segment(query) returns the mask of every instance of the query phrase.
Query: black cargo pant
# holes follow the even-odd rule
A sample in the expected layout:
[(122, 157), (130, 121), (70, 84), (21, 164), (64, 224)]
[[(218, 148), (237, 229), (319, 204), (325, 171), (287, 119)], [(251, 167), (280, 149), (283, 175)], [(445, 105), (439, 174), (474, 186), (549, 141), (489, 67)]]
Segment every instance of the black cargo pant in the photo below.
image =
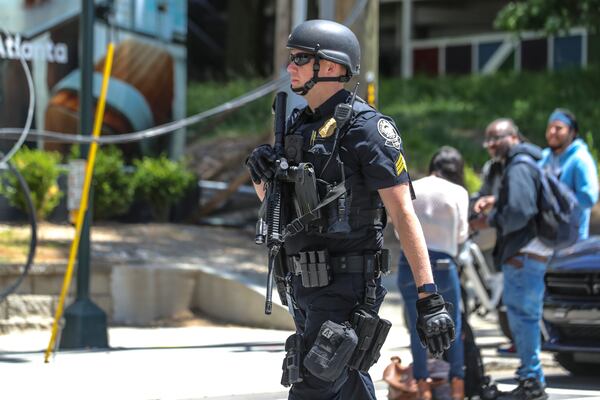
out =
[[(353, 308), (364, 302), (365, 282), (363, 274), (357, 273), (335, 274), (331, 284), (321, 288), (303, 288), (300, 275), (292, 277), (293, 295), (299, 309), (296, 309), (294, 318), (298, 331), (304, 338), (304, 356), (316, 340), (321, 325), (328, 320), (338, 323), (349, 322)], [(292, 385), (288, 399), (293, 400), (376, 400), (374, 386), (370, 375), (347, 368), (335, 382), (328, 382), (311, 375), (305, 368), (302, 382)], [(377, 279), (376, 301), (372, 309), (378, 311), (387, 291), (381, 284), (381, 280)]]

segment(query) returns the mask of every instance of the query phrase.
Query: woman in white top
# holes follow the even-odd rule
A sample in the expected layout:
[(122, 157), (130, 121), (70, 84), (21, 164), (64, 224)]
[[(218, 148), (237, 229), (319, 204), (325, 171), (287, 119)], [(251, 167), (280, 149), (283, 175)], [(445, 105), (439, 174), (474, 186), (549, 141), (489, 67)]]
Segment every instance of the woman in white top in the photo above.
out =
[[(431, 160), (429, 168), (429, 176), (413, 182), (416, 195), (414, 207), (424, 232), (435, 281), (439, 291), (446, 300), (454, 304), (452, 315), (455, 322), (456, 340), (448, 351), (448, 360), (450, 364), (449, 378), (452, 390), (452, 400), (464, 399), (464, 349), (461, 333), (460, 301), (461, 295), (459, 276), (454, 258), (458, 253), (459, 244), (465, 241), (468, 235), (468, 194), (464, 187), (464, 162), (460, 153), (452, 147), (444, 146), (435, 153)], [(421, 345), (415, 327), (417, 293), (409, 265), (405, 256), (401, 252), (397, 283), (407, 308), (411, 337), (411, 350), (413, 358), (413, 372), (418, 385), (420, 399), (432, 399), (426, 351)]]

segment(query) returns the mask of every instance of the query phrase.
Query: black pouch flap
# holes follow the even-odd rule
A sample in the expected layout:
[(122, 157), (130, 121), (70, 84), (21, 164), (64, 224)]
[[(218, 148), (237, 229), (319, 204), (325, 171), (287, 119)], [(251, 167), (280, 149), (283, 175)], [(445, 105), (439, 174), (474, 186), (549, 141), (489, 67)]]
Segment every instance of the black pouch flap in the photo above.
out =
[(316, 340), (303, 361), (304, 366), (311, 374), (320, 379), (327, 381), (332, 382), (339, 378), (346, 367), (349, 360), (357, 345), (358, 341), (356, 333), (350, 326), (343, 324), (339, 324), (329, 320), (324, 322), (320, 329)]

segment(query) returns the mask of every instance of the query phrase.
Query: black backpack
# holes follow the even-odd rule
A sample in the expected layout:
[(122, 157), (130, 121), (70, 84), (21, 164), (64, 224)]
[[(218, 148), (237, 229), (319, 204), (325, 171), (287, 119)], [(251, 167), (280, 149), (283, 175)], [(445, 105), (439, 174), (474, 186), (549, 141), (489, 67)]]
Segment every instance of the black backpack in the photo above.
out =
[(486, 375), (480, 349), (477, 347), (471, 327), (463, 312), (462, 317), (462, 334), (464, 346), (464, 354), (465, 376), (464, 381), (465, 397), (469, 399), (478, 398), (485, 400), (497, 398), (498, 390), (495, 384), (492, 383), (490, 376)]
[(533, 158), (524, 154), (518, 154), (511, 164), (523, 163), (528, 165), (539, 172), (540, 180), (540, 190), (538, 194), (538, 213), (535, 218), (536, 231), (536, 235), (541, 242), (554, 249), (558, 249), (570, 246), (577, 241), (578, 237), (579, 224), (581, 213), (581, 209), (574, 193), (563, 183), (559, 181), (557, 177), (541, 168)]

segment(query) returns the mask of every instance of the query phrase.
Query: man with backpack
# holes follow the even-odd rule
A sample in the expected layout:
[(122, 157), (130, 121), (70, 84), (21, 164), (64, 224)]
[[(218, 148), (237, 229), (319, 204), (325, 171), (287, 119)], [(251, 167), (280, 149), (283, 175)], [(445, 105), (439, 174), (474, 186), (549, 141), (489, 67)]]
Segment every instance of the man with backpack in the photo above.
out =
[(546, 139), (549, 147), (543, 150), (540, 165), (555, 176), (573, 191), (582, 210), (579, 222), (579, 232), (578, 239), (583, 240), (588, 238), (591, 209), (598, 200), (598, 178), (596, 164), (586, 144), (578, 135), (578, 123), (573, 113), (565, 109), (557, 108), (550, 114), (546, 131)]
[(536, 165), (525, 160), (538, 161), (542, 155), (541, 149), (529, 143), (524, 143), (516, 125), (511, 119), (496, 119), (487, 127), (485, 145), (492, 156), (505, 164), (498, 196), (482, 198), (474, 206), (476, 212), (490, 211), (487, 216), (483, 215), (471, 222), (471, 229), (481, 229), (490, 225), (497, 229), (497, 237), (494, 253), (494, 261), (502, 267), (504, 278), (503, 301), (507, 308), (507, 313), (511, 331), (521, 363), (516, 373), (519, 382), (517, 388), (512, 391), (500, 394), (499, 399), (545, 400), (548, 396), (545, 391), (545, 381), (540, 359), (541, 341), (540, 323), (542, 315), (544, 288), (544, 275), (548, 259), (554, 250), (538, 239), (538, 231), (536, 218), (539, 214), (538, 199), (542, 186), (542, 171)]

